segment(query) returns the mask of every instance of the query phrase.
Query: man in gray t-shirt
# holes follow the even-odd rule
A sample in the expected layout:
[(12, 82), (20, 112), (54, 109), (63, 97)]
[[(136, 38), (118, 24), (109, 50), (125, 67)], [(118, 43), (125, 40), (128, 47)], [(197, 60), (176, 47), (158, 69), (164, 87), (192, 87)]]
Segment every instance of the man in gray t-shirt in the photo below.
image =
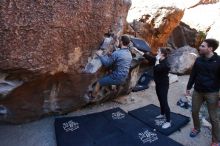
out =
[(99, 79), (94, 90), (93, 95), (93, 96), (97, 94), (98, 90), (100, 87), (101, 86), (118, 85), (123, 84), (128, 76), (131, 63), (132, 59), (132, 56), (130, 52), (128, 47), (130, 43), (130, 40), (128, 36), (124, 35), (123, 35), (120, 40), (120, 44), (121, 48), (120, 49), (115, 51), (109, 56), (108, 55), (102, 56), (101, 54), (97, 53), (97, 54), (101, 61), (103, 66), (111, 69), (112, 71), (111, 73)]

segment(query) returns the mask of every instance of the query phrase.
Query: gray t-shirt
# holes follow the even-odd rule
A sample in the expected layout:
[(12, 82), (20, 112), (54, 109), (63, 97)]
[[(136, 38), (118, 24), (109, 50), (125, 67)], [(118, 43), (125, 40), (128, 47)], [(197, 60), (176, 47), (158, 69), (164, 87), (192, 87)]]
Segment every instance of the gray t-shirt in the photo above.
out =
[(132, 58), (132, 56), (129, 50), (130, 49), (124, 48), (118, 50), (113, 52), (110, 56), (100, 56), (100, 59), (102, 63), (105, 67), (111, 67), (112, 69), (112, 73), (110, 75), (113, 79), (118, 80), (125, 80), (127, 78), (131, 64)]

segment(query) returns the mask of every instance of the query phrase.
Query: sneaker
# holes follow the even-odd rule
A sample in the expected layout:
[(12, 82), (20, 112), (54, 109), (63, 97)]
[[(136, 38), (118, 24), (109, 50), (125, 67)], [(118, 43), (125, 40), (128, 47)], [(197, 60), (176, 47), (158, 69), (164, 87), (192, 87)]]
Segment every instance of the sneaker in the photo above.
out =
[(160, 119), (165, 118), (165, 115), (161, 115), (161, 114), (157, 116), (156, 115), (156, 119)]
[(171, 127), (171, 122), (166, 122), (162, 125), (162, 129), (166, 129), (170, 127)]
[(211, 146), (220, 146), (220, 143), (212, 143)]
[(200, 132), (200, 130), (198, 130), (194, 128), (193, 128), (191, 132), (190, 133), (190, 137), (196, 137)]

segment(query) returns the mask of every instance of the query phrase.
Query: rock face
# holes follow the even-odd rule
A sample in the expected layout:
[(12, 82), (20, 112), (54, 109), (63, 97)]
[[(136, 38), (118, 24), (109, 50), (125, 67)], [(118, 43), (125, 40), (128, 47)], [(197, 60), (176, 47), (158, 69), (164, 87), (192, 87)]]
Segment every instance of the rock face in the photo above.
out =
[(169, 62), (171, 67), (171, 73), (177, 74), (181, 75), (190, 73), (193, 65), (195, 61), (198, 56), (198, 51), (196, 49), (189, 46), (185, 46), (180, 48), (179, 48), (173, 51), (170, 55), (168, 59)]
[[(151, 8), (146, 5), (148, 4), (144, 2), (142, 7), (135, 7), (136, 8), (130, 10), (130, 13), (134, 13), (139, 9), (143, 11), (141, 16), (134, 21), (130, 23), (130, 26), (128, 26), (126, 31), (127, 33), (135, 35), (144, 39), (150, 44), (153, 53), (156, 53), (158, 47), (166, 46), (166, 43), (170, 35), (175, 28), (179, 25), (180, 21), (183, 16), (185, 10), (174, 7), (163, 6), (164, 2), (156, 7)], [(145, 6), (147, 7), (146, 8), (141, 8)]]
[(4, 90), (7, 95), (1, 95), (5, 97), (0, 98), (0, 107), (7, 111), (5, 115), (0, 113), (0, 121), (19, 123), (37, 119), (48, 114), (55, 113), (64, 113), (77, 108), (81, 107), (89, 102), (84, 96), (87, 91), (89, 86), (100, 76), (99, 72), (94, 74), (87, 74), (82, 72), (91, 56), (93, 56), (101, 41), (104, 33), (108, 32), (111, 29), (115, 35), (121, 34), (125, 23), (128, 10), (131, 4), (130, 0), (117, 0), (107, 1), (85, 0), (37, 1), (31, 1), (27, 0), (21, 1), (8, 1), (2, 0), (0, 3), (0, 69), (4, 76), (0, 83), (2, 88), (4, 88), (12, 83), (19, 83), (14, 86), (10, 86), (10, 90)]
[[(191, 28), (195, 28), (196, 30), (201, 32), (206, 35), (207, 35), (206, 38), (214, 38), (220, 41), (219, 33), (220, 21), (220, 4), (219, 0), (202, 0), (199, 4), (194, 6), (189, 9), (186, 9), (184, 16), (182, 20), (183, 22), (188, 24)], [(215, 51), (219, 54), (220, 54), (219, 48), (218, 50)], [(205, 5), (208, 4), (209, 2), (209, 5)], [(200, 17), (201, 16), (203, 17)], [(204, 21), (205, 20), (207, 21)]]
[[(132, 0), (132, 5), (128, 15), (127, 19), (130, 24), (126, 29), (127, 33), (135, 35), (144, 39), (150, 44), (153, 49), (154, 54), (156, 52), (158, 47), (170, 45), (174, 48), (178, 48), (187, 45), (197, 48), (201, 42), (206, 36), (207, 33), (214, 23), (219, 20), (218, 18), (220, 14), (219, 12), (220, 4), (219, 0), (184, 0), (186, 1), (167, 0), (166, 2), (161, 0)], [(135, 19), (137, 21), (132, 21)]]
[(198, 48), (202, 41), (206, 36), (204, 35), (207, 35), (201, 32), (198, 32), (196, 29), (190, 28), (191, 27), (182, 22), (180, 22), (180, 23), (173, 31), (168, 41), (168, 45), (173, 48), (178, 48), (189, 45), (190, 46), (196, 48)]
[(14, 1), (1, 1), (1, 22), (0, 26), (1, 34), (1, 53), (1, 57), (0, 68), (5, 70), (18, 68), (35, 72), (54, 74), (58, 72), (72, 72), (80, 70), (82, 65), (83, 67), (87, 61), (87, 59), (98, 45), (97, 45), (102, 39), (103, 34), (108, 31), (108, 28), (118, 32), (121, 26), (125, 21), (130, 3), (125, 0), (115, 1), (98, 2), (94, 0), (87, 0), (77, 1), (79, 0), (67, 1), (63, 0), (59, 2), (51, 1), (31, 1), (25, 0), (20, 2)]

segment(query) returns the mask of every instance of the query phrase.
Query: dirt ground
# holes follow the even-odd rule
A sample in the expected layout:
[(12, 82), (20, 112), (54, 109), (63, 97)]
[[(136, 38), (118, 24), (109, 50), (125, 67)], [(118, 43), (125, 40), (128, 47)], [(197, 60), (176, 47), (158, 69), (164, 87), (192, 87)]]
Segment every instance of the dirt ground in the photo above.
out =
[[(56, 142), (54, 128), (54, 119), (57, 117), (48, 117), (35, 122), (30, 123), (21, 125), (0, 125), (0, 146), (56, 146)], [(85, 108), (78, 111), (73, 112), (65, 116), (74, 116), (83, 115), (91, 113), (98, 112), (116, 107), (120, 107), (126, 111), (132, 110), (150, 104), (159, 105), (153, 85), (150, 88), (144, 91), (133, 93), (127, 96), (121, 97), (120, 100), (123, 103), (118, 103), (114, 101), (110, 101), (102, 104), (94, 105), (90, 105)], [(204, 127), (198, 137), (194, 138), (189, 138), (189, 133), (192, 127), (192, 120), (189, 124), (180, 131), (176, 132), (169, 137), (173, 139), (186, 146), (209, 146), (211, 142), (211, 133), (209, 129)], [(180, 96), (184, 93), (189, 76), (179, 76), (179, 82), (174, 83), (170, 85), (169, 96), (169, 103), (171, 111), (185, 115), (191, 117), (191, 113), (190, 110), (186, 110), (181, 108), (176, 105), (176, 103)]]

